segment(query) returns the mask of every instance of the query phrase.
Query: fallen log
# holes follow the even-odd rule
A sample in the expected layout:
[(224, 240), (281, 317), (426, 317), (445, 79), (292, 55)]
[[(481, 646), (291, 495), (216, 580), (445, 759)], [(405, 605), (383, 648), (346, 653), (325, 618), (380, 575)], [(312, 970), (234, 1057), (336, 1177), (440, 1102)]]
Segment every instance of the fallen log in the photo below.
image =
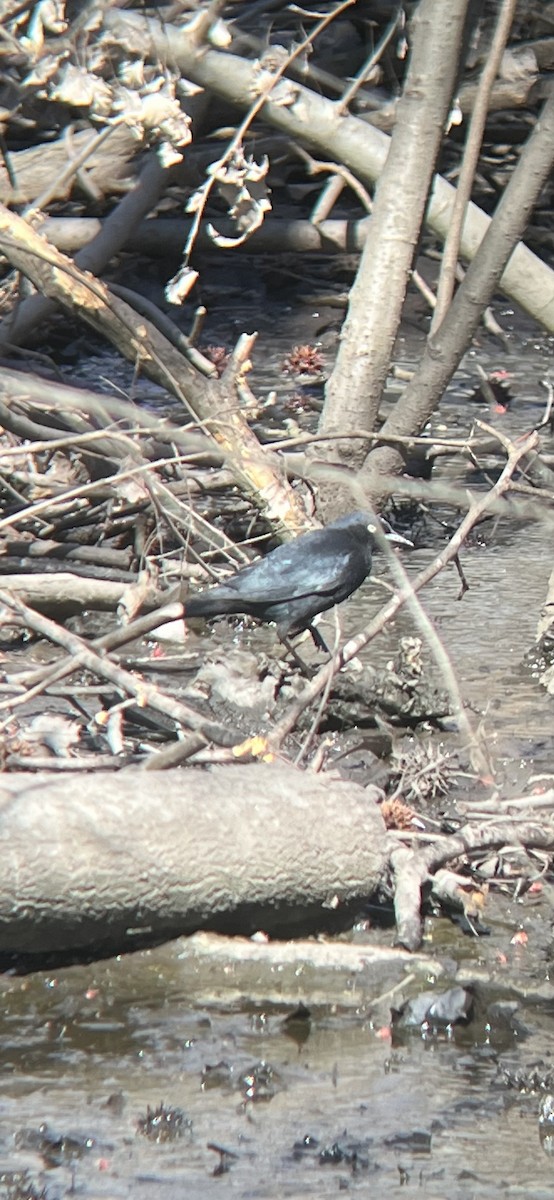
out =
[[(51, 574), (11, 573), (0, 571), (0, 585), (14, 596), (27, 602), (40, 612), (55, 613), (62, 619), (81, 613), (86, 609), (113, 612), (136, 592), (136, 581), (126, 582), (80, 576), (76, 573), (62, 570)], [(155, 607), (165, 597), (152, 585), (141, 598), (144, 608)]]
[(31, 204), (48, 187), (51, 200), (68, 198), (73, 188), (74, 177), (65, 173), (73, 158), (81, 154), (90, 144), (91, 150), (86, 160), (86, 170), (91, 190), (102, 196), (111, 196), (126, 189), (134, 174), (133, 160), (137, 152), (137, 140), (132, 130), (123, 124), (111, 131), (109, 138), (99, 144), (97, 134), (88, 128), (73, 132), (70, 144), (66, 135), (53, 142), (10, 152), (10, 171), (4, 161), (0, 161), (0, 202), (12, 205)]
[(36, 775), (3, 775), (0, 808), (0, 968), (23, 969), (100, 958), (150, 945), (202, 929), (249, 936), (259, 929), (278, 937), (346, 924), (378, 886), (387, 860), (387, 834), (373, 790), (279, 764), (254, 764), (228, 768), (172, 770), (159, 775), (134, 771), (75, 779)]

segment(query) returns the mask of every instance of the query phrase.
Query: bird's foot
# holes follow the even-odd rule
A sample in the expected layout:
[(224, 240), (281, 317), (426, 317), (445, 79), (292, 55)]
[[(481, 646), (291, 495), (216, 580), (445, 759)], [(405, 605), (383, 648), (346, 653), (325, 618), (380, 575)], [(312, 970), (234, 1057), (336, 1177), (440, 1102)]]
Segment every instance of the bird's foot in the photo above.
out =
[(319, 630), (312, 622), (307, 628), (307, 630), (310, 634), (316, 648), (322, 651), (331, 657), (331, 652), (328, 646)]

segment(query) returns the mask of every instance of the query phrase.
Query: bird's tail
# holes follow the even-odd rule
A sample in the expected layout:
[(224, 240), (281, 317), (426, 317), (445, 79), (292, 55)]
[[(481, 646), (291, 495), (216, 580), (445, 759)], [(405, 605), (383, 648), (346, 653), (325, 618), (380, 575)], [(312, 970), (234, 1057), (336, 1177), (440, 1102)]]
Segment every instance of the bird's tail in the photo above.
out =
[(184, 599), (185, 611), (185, 617), (212, 617), (220, 615), (237, 613), (243, 611), (238, 596), (224, 587), (217, 586), (202, 592), (189, 596)]

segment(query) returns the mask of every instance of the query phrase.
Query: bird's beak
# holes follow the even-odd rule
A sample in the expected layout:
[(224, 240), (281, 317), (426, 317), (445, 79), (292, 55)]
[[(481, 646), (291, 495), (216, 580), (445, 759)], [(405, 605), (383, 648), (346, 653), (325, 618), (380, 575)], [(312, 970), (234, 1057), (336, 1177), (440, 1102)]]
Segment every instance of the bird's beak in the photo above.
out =
[(393, 530), (387, 521), (381, 519), (381, 523), (383, 534), (386, 539), (394, 544), (401, 545), (413, 548), (414, 544), (411, 540)]

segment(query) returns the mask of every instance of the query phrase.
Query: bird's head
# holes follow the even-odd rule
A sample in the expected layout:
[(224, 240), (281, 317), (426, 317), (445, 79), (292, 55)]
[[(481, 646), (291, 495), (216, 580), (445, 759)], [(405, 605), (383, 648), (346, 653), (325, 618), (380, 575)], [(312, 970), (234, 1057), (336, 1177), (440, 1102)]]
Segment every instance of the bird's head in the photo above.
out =
[(345, 515), (333, 523), (336, 528), (350, 528), (354, 532), (359, 530), (359, 536), (365, 540), (368, 534), (378, 543), (384, 539), (395, 544), (413, 547), (413, 543), (408, 539), (395, 531), (385, 518), (377, 518), (375, 514), (368, 510), (360, 510)]

